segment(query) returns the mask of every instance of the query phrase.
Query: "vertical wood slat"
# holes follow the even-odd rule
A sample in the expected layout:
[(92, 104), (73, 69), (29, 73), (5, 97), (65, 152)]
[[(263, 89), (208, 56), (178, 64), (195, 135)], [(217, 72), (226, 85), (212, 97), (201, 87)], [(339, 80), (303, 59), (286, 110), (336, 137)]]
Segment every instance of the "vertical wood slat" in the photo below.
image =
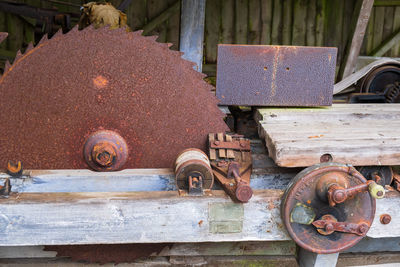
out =
[[(383, 26), (382, 41), (381, 43), (385, 41), (391, 35), (393, 31), (394, 10), (394, 8), (392, 7), (385, 7), (384, 24)], [(389, 51), (385, 53), (384, 56), (390, 56), (390, 51)]]
[(271, 40), (272, 22), (272, 16), (273, 0), (261, 0), (261, 23), (262, 21), (261, 28), (261, 38), (260, 43), (266, 45), (267, 45), (271, 44)]
[(271, 44), (278, 45), (281, 43), (282, 23), (282, 4), (280, 0), (274, 0), (273, 5), (272, 20), (271, 39)]
[(307, 8), (307, 0), (294, 0), (293, 7), (293, 17), (292, 38), (292, 45), (302, 46), (305, 45), (306, 35), (306, 30)]
[(9, 34), (6, 40), (7, 40), (8, 44), (8, 50), (15, 51), (20, 50), (22, 46), (24, 38), (23, 27), (23, 23), (21, 19), (18, 16), (8, 13), (6, 14), (7, 24), (7, 31)]
[(138, 30), (142, 28), (146, 23), (147, 16), (146, 15), (146, 0), (135, 0), (134, 2), (133, 0), (126, 11), (126, 12), (128, 19), (128, 24), (131, 28), (133, 30)]
[(366, 34), (367, 36), (367, 40), (366, 38), (367, 43), (366, 48), (366, 53), (367, 55), (371, 53), (373, 51), (374, 47), (373, 37), (375, 21), (375, 10), (376, 8), (374, 7), (371, 12), (369, 21)]
[(247, 44), (248, 40), (247, 36), (248, 34), (248, 1), (250, 0), (235, 0), (235, 43), (238, 44)]
[(309, 46), (315, 46), (316, 44), (316, 27), (315, 23), (316, 17), (316, 1), (318, 0), (309, 0), (307, 10), (307, 21), (306, 40), (306, 45)]
[(374, 25), (373, 38), (373, 49), (376, 49), (382, 41), (383, 34), (384, 20), (385, 11), (385, 7), (383, 7), (377, 6), (379, 7), (375, 7)]
[(351, 33), (351, 25), (353, 12), (355, 7), (355, 2), (357, 1), (345, 1), (344, 4), (343, 24), (342, 27), (342, 42), (344, 46), (344, 48), (345, 50), (348, 42), (348, 40), (352, 37), (348, 35), (352, 34)]
[[(209, 149), (209, 154), (210, 160), (216, 160), (217, 156), (216, 158), (216, 150), (214, 149)], [(210, 143), (214, 142), (215, 138), (215, 134), (213, 133), (209, 133), (209, 141)]]
[(326, 4), (326, 0), (319, 0), (317, 1), (316, 14), (316, 46), (323, 46), (324, 44), (324, 31), (325, 27), (324, 26), (325, 16)]
[(217, 45), (219, 41), (220, 18), (221, 4), (221, 0), (206, 0), (205, 27), (205, 56), (206, 62), (211, 63), (216, 63), (217, 57)]
[[(156, 17), (160, 14), (166, 9), (168, 8), (168, 2), (164, 0), (148, 0), (147, 3), (147, 15), (148, 21)], [(166, 42), (167, 31), (167, 27), (165, 23), (164, 23), (160, 25), (152, 32), (149, 34), (151, 35), (155, 34), (158, 35), (157, 41), (160, 42)]]
[(221, 7), (221, 43), (229, 44), (233, 43), (234, 37), (234, 14), (234, 10), (235, 4), (234, 0), (222, 0)]
[(292, 37), (293, 17), (293, 0), (284, 0), (283, 9), (283, 16), (282, 35), (282, 44), (285, 45), (291, 45), (292, 43)]
[[(5, 13), (0, 11), (0, 32), (5, 32), (7, 31), (6, 22), (6, 15)], [(0, 44), (0, 49), (6, 49), (7, 47), (7, 40), (5, 40), (1, 43)]]
[(325, 45), (329, 46), (338, 47), (337, 64), (340, 65), (342, 57), (343, 51), (342, 36), (343, 14), (344, 4), (343, 0), (337, 0), (335, 1), (328, 1), (326, 8), (327, 8), (326, 12), (327, 16), (325, 24), (326, 28), (325, 39)]
[[(226, 153), (226, 157), (229, 158), (235, 158), (235, 155), (233, 150), (231, 149), (227, 149)], [(232, 142), (233, 140), (232, 136), (228, 135), (226, 135), (226, 141), (228, 142)]]
[[(225, 158), (226, 156), (226, 150), (224, 149), (218, 149), (220, 159), (221, 158)], [(217, 133), (217, 140), (220, 141), (224, 141), (224, 137), (223, 133)]]
[(251, 44), (260, 44), (261, 23), (261, 4), (260, 0), (249, 0), (248, 17), (249, 20), (248, 25), (249, 32), (248, 33), (248, 43)]
[[(177, 12), (171, 16), (167, 22), (167, 39), (166, 41), (173, 44), (171, 48), (173, 50), (179, 50), (179, 41), (180, 35), (179, 37), (180, 29), (180, 12)], [(169, 7), (173, 5), (176, 1), (177, 0), (168, 0)]]
[[(396, 6), (394, 12), (393, 30), (394, 31), (398, 31), (396, 30), (400, 29), (400, 6)], [(391, 52), (391, 56), (393, 57), (397, 56), (398, 58), (400, 55), (400, 43), (398, 43), (392, 48)]]

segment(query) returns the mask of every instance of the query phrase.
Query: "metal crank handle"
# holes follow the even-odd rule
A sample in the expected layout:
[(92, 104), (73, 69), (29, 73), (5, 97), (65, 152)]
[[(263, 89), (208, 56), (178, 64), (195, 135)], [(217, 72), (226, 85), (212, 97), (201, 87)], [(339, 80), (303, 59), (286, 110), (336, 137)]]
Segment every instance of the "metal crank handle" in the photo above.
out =
[(333, 207), (337, 204), (342, 203), (349, 199), (353, 198), (356, 194), (361, 193), (368, 191), (373, 198), (378, 199), (383, 198), (385, 194), (385, 191), (383, 187), (372, 180), (368, 180), (366, 183), (360, 184), (349, 188), (345, 188), (336, 184), (333, 184), (329, 186), (327, 193), (329, 205)]

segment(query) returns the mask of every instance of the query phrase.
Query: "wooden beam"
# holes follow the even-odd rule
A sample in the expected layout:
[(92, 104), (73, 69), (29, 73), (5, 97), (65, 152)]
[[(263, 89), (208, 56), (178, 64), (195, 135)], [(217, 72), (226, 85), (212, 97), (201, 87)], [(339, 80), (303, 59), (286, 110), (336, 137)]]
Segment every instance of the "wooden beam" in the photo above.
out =
[(254, 195), (247, 204), (236, 204), (222, 191), (212, 191), (211, 196), (197, 197), (180, 197), (177, 192), (139, 192), (117, 193), (69, 193), (37, 194), (33, 193), (13, 194), (7, 199), (0, 199), (0, 228), (2, 232), (0, 236), (0, 246), (28, 246), (37, 245), (143, 243), (197, 242), (248, 241), (291, 240), (282, 226), (279, 214), (279, 204), (282, 191), (278, 190), (255, 190)]
[(354, 11), (354, 20), (352, 24), (352, 38), (348, 41), (345, 57), (340, 70), (339, 78), (342, 79), (350, 75), (354, 70), (364, 37), (373, 5), (374, 1), (372, 0), (358, 0), (356, 7)]
[[(234, 204), (222, 190), (211, 191), (211, 196), (197, 197), (179, 196), (177, 192), (132, 192), (112, 193), (108, 192), (86, 193), (31, 193), (13, 194), (6, 198), (0, 199), (0, 246), (17, 246), (95, 244), (150, 243), (176, 243), (266, 241), (282, 241), (291, 240), (282, 224), (279, 209), (282, 190), (255, 190), (254, 195), (247, 204)], [(400, 216), (395, 211), (400, 204), (400, 194), (396, 192), (389, 192), (385, 198), (377, 200), (377, 209), (374, 222), (366, 236), (375, 238), (400, 237), (400, 228), (392, 226), (400, 224)], [(390, 224), (384, 225), (379, 222), (380, 215), (387, 212), (393, 217)]]
[(335, 267), (337, 263), (339, 257), (339, 253), (327, 254), (317, 254), (300, 248), (298, 258), (299, 266), (302, 267)]
[[(88, 170), (55, 170), (33, 171), (25, 171), (24, 176), (20, 178), (15, 178), (11, 177), (7, 174), (0, 172), (0, 185), (4, 184), (5, 179), (9, 178), (12, 186), (11, 191), (21, 193), (40, 193), (85, 192), (117, 192), (158, 191), (177, 191), (175, 177), (172, 169), (131, 169), (118, 172), (103, 173), (105, 172), (95, 172)], [(262, 189), (266, 188), (283, 189), (285, 185), (293, 178), (296, 173), (292, 171), (280, 172), (272, 172), (257, 174), (257, 169), (254, 169), (251, 179), (251, 185), (253, 189)], [(253, 166), (265, 167), (268, 163), (266, 156), (258, 155), (253, 155)], [(213, 189), (221, 189), (217, 182)]]
[(194, 69), (200, 72), (202, 71), (203, 51), (204, 30), (205, 16), (205, 8), (206, 0), (183, 0), (181, 7), (181, 22), (180, 45), (180, 51), (184, 53), (183, 58), (187, 60), (191, 61), (195, 63)]
[(369, 56), (380, 57), (382, 56), (394, 46), (400, 42), (400, 29), (397, 30), (397, 31), (393, 33), (390, 37), (380, 44)]
[(153, 30), (158, 26), (167, 20), (173, 15), (178, 12), (179, 12), (180, 6), (180, 1), (176, 1), (173, 5), (164, 11), (158, 16), (145, 25), (142, 30), (143, 30), (143, 34), (145, 35), (149, 33)]

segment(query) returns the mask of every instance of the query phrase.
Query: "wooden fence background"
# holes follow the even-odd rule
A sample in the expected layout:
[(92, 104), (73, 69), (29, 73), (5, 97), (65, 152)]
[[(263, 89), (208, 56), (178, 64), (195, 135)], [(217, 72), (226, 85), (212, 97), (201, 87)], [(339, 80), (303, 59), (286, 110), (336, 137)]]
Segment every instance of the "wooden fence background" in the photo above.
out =
[[(208, 65), (217, 63), (217, 43), (302, 45), (309, 46), (331, 46), (338, 47), (338, 66), (343, 59), (345, 49), (348, 39), (355, 5), (357, 0), (207, 0), (206, 9), (206, 15), (204, 53), (204, 63)], [(374, 6), (360, 55), (368, 55), (394, 32), (400, 29), (400, 1), (392, 0), (376, 0)], [(18, 49), (26, 47), (34, 38), (33, 29), (34, 20), (0, 12), (0, 31), (9, 31), (9, 37), (0, 46), (0, 58), (11, 58)], [(178, 0), (133, 0), (126, 12), (128, 17), (128, 24), (135, 30), (140, 29), (159, 15)], [(163, 23), (158, 26), (150, 33), (159, 35), (158, 42), (173, 42), (173, 49), (179, 49), (179, 31), (180, 15), (177, 11)], [(16, 2), (22, 2), (39, 7), (56, 7), (59, 11), (79, 13), (79, 7), (62, 5), (46, 1), (32, 0), (22, 0)], [(385, 56), (400, 57), (400, 44), (396, 44)], [(62, 1), (77, 4), (82, 4), (89, 1), (73, 0), (64, 0)], [(117, 6), (122, 0), (108, 0)]]

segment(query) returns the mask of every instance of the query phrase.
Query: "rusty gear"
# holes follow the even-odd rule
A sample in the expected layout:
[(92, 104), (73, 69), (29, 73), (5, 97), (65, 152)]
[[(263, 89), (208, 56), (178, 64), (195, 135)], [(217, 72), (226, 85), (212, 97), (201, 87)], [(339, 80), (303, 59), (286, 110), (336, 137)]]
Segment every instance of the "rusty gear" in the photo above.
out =
[(92, 26), (80, 31), (76, 27), (67, 34), (58, 33), (48, 41), (45, 36), (35, 47), (29, 46), (24, 54), (18, 53), (11, 67), (8, 63), (4, 73), (0, 80), (0, 126), (1, 165), (5, 166), (9, 160), (20, 160), (26, 169), (78, 169), (87, 168), (83, 155), (84, 142), (90, 135), (100, 130), (116, 131), (126, 142), (130, 153), (123, 168), (147, 168), (172, 167), (175, 159), (179, 152), (189, 147), (205, 149), (208, 132), (223, 132), (228, 129), (223, 120), (223, 113), (217, 108), (217, 100), (210, 92), (210, 86), (203, 79), (203, 75), (193, 70), (193, 64), (181, 58), (182, 53), (169, 50), (169, 45), (155, 42), (156, 37), (143, 37), (140, 32), (127, 32), (123, 28), (112, 30), (106, 27), (96, 30)]

